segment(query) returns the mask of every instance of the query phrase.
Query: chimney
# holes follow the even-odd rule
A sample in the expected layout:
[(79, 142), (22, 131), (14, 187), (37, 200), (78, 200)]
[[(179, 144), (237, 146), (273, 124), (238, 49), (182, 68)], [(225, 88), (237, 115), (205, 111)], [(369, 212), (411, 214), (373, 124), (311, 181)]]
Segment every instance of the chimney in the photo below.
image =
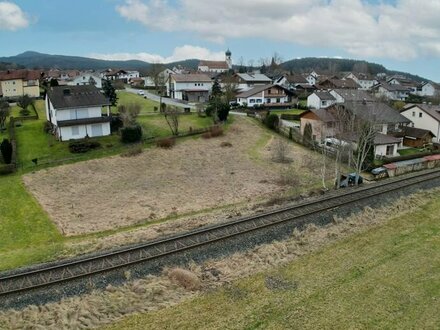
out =
[(63, 95), (67, 96), (71, 94), (70, 91), (71, 93), (70, 89), (64, 89), (63, 91)]

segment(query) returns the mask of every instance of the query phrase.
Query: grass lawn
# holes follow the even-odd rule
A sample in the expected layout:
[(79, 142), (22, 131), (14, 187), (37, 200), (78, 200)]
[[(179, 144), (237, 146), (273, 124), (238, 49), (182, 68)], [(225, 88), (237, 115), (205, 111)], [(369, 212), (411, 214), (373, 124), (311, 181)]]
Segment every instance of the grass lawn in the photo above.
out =
[(279, 115), (283, 114), (287, 114), (298, 115), (304, 112), (306, 110), (296, 109), (290, 109), (288, 110), (271, 110), (271, 113), (274, 113)]
[(401, 156), (406, 155), (410, 155), (419, 153), (423, 152), (420, 149), (416, 148), (409, 148), (407, 149), (402, 149), (398, 150), (398, 152)]
[[(136, 314), (105, 329), (145, 329), (145, 325), (152, 329), (362, 329), (438, 329), (440, 322), (440, 227), (439, 219), (440, 197), (402, 217), (393, 219), (381, 226), (350, 237), (309, 255), (300, 258), (286, 266), (235, 282), (229, 287), (205, 294), (176, 306), (145, 314)], [(268, 277), (279, 279), (285, 285), (278, 288), (267, 288)]]
[(0, 176), (0, 194), (1, 198), (0, 209), (0, 270), (16, 267), (27, 264), (31, 262), (37, 262), (47, 260), (55, 255), (59, 250), (62, 244), (63, 238), (58, 232), (55, 226), (38, 204), (34, 198), (28, 193), (22, 183), (19, 175)]
[[(147, 114), (158, 113), (154, 111), (154, 107), (159, 107), (159, 103), (151, 100), (150, 99), (146, 99), (142, 96), (132, 93), (124, 91), (117, 91), (118, 101), (118, 105), (123, 105), (136, 104), (141, 106), (141, 110), (140, 115)], [(117, 106), (111, 108), (112, 113), (117, 113)]]

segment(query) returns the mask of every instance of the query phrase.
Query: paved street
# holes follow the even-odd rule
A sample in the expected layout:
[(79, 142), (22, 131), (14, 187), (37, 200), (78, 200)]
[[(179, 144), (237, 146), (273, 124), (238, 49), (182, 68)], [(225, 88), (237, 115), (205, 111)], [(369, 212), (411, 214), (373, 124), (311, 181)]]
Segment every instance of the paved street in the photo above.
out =
[[(195, 109), (195, 105), (191, 104), (187, 104), (178, 100), (170, 99), (171, 98), (162, 97), (162, 102), (168, 105), (171, 105), (179, 107), (188, 107), (192, 109)], [(154, 101), (160, 102), (160, 98), (159, 96), (148, 91), (147, 90), (130, 88), (126, 88), (125, 91), (136, 94), (141, 90), (144, 91), (144, 95), (149, 99), (153, 100)]]

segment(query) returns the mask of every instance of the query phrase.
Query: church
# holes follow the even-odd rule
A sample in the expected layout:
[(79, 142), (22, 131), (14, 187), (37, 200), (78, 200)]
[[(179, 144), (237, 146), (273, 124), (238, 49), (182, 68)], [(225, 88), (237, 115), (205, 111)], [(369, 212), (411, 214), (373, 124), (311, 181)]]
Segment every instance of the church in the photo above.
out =
[(231, 57), (232, 53), (229, 49), (225, 52), (225, 60), (223, 61), (213, 61), (201, 60), (199, 63), (198, 67), (198, 71), (203, 72), (208, 72), (221, 73), (226, 72), (232, 69), (232, 61)]

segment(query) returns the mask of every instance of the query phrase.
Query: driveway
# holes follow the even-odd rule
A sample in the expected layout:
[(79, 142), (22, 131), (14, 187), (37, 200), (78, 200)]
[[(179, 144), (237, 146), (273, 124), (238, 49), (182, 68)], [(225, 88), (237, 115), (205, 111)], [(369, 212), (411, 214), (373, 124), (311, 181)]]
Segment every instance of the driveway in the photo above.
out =
[[(196, 108), (194, 104), (189, 104), (183, 101), (179, 100), (162, 97), (162, 102), (168, 105), (171, 105), (179, 107), (188, 107), (192, 109)], [(158, 102), (160, 102), (160, 96), (157, 95), (142, 89), (126, 88), (125, 91), (136, 94), (138, 94), (138, 92), (142, 90), (143, 91), (145, 96), (149, 99)]]

